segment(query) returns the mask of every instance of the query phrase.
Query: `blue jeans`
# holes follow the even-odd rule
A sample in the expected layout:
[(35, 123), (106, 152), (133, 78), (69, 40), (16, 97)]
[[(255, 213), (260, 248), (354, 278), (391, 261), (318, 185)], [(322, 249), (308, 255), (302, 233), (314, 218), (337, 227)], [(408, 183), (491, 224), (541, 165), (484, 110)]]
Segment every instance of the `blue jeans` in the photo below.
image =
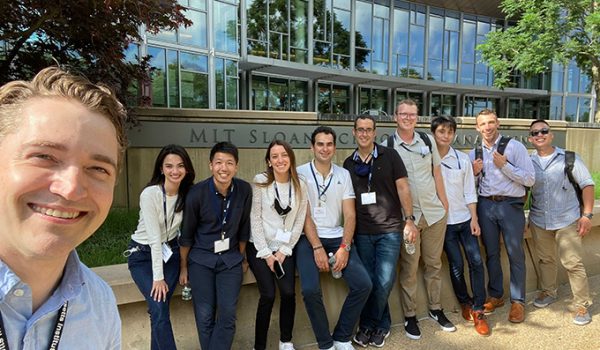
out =
[[(448, 259), (451, 282), (456, 296), (460, 304), (472, 304), (473, 310), (483, 310), (483, 305), (486, 299), (485, 282), (485, 273), (483, 263), (480, 252), (478, 238), (472, 235), (470, 227), (471, 220), (470, 219), (462, 223), (447, 225), (444, 245), (444, 249)], [(464, 250), (468, 262), (470, 279), (473, 296), (472, 300), (469, 295), (464, 276), (464, 262), (461, 250), (461, 245)]]
[(389, 296), (394, 284), (397, 272), (397, 266), (402, 240), (402, 236), (398, 231), (393, 233), (373, 234), (355, 234), (354, 239), (356, 249), (372, 281), (372, 290), (361, 314), (359, 324), (361, 328), (372, 330), (380, 330), (386, 332), (390, 330), (391, 322), (391, 318), (388, 301)]
[[(347, 266), (342, 271), (342, 276), (348, 286), (349, 292), (343, 305), (336, 325), (332, 335), (329, 331), (329, 325), (320, 287), (320, 273), (314, 259), (313, 249), (307, 238), (302, 234), (296, 246), (296, 264), (300, 279), (302, 292), (305, 306), (320, 349), (327, 349), (333, 347), (333, 341), (345, 342), (350, 341), (356, 323), (371, 291), (372, 285), (371, 280), (355, 249), (351, 249)], [(343, 237), (329, 239), (325, 238), (320, 239), (326, 254), (330, 252), (336, 253), (340, 246)]]
[(236, 309), (243, 278), (242, 264), (240, 263), (229, 269), (220, 258), (214, 268), (198, 264), (190, 260), (188, 267), (188, 273), (189, 283), (192, 289), (192, 298), (197, 330), (202, 349), (211, 350), (230, 349), (234, 338), (236, 322)]
[(150, 297), (153, 281), (152, 263), (150, 250), (149, 246), (139, 244), (135, 241), (131, 241), (127, 249), (137, 246), (141, 249), (131, 254), (128, 258), (128, 265), (132, 278), (148, 304), (148, 312), (150, 316), (151, 326), (151, 350), (157, 350), (176, 349), (176, 345), (171, 324), (169, 307), (171, 298), (179, 278), (180, 262), (179, 247), (173, 241), (172, 249), (173, 253), (168, 262), (163, 264), (163, 271), (164, 279), (168, 286), (169, 290), (165, 302), (156, 301)]
[(503, 276), (500, 257), (500, 234), (502, 234), (509, 260), (510, 268), (510, 295), (511, 301), (525, 303), (525, 293), (526, 275), (525, 256), (523, 246), (523, 238), (525, 223), (522, 198), (513, 198), (502, 201), (493, 201), (480, 196), (478, 202), (477, 209), (482, 239), (487, 253), (487, 267), (489, 280), (488, 287), (488, 294), (495, 298), (502, 298), (504, 293), (503, 284)]

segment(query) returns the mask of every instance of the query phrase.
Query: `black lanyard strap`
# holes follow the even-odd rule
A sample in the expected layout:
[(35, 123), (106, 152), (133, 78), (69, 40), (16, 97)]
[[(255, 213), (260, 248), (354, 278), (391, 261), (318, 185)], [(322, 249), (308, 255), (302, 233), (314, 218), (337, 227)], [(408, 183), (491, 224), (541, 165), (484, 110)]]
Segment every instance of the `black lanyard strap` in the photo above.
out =
[[(326, 186), (325, 183), (325, 177), (323, 180), (323, 185), (319, 185), (312, 163), (310, 163), (310, 167), (311, 171), (313, 177), (317, 188), (318, 200), (326, 201), (325, 200), (325, 194), (329, 187), (330, 187), (333, 177), (333, 173), (329, 180), (329, 181)], [(324, 198), (323, 200), (321, 199)]]
[[(65, 301), (61, 308), (57, 317), (53, 333), (51, 335), (50, 343), (48, 349), (51, 350), (57, 350), (61, 339), (64, 327), (67, 314), (68, 306), (68, 301)], [(0, 314), (0, 350), (9, 350), (9, 346), (3, 321), (1, 313)]]
[(166, 231), (166, 233), (165, 231), (167, 242), (168, 238), (169, 230), (173, 223), (175, 214), (175, 206), (173, 207), (173, 211), (171, 217), (170, 224), (167, 224), (167, 220), (168, 216), (167, 211), (167, 204), (166, 191), (163, 183), (162, 187), (163, 199), (163, 200), (164, 222)]

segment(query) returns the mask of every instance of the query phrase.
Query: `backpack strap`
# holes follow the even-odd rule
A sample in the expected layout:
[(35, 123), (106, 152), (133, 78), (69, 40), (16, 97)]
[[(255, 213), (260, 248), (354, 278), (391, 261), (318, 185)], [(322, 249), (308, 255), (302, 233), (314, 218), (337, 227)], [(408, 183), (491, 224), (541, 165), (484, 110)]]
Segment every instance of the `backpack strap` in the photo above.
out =
[(573, 172), (575, 161), (576, 155), (575, 157), (575, 152), (571, 151), (565, 150), (565, 164), (564, 171), (569, 181), (574, 188), (579, 202), (581, 207), (583, 206), (582, 191), (574, 177)]
[(499, 154), (504, 155), (505, 150), (511, 138), (507, 136), (502, 136), (499, 142), (498, 146), (496, 150)]
[(394, 134), (393, 132), (392, 134), (388, 136), (387, 143), (387, 147), (392, 148), (394, 148), (394, 143), (395, 139)]
[(420, 137), (428, 147), (430, 151), (431, 155), (432, 153), (432, 145), (431, 141), (428, 136), (427, 133), (421, 131), (417, 131)]

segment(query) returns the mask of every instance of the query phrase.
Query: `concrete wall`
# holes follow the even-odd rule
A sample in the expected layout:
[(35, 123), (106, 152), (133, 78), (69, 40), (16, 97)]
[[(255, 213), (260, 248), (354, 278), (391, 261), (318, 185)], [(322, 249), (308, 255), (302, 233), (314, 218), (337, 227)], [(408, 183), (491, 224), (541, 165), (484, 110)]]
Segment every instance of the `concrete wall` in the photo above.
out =
[[(131, 279), (126, 264), (97, 268), (93, 269), (111, 285), (116, 295), (122, 320), (123, 349), (148, 349), (150, 335), (149, 320), (142, 296)], [(248, 271), (244, 277), (244, 283), (238, 304), (237, 321), (237, 329), (233, 349), (245, 350), (253, 348), (255, 314), (259, 296), (252, 273)], [(172, 300), (171, 317), (179, 350), (199, 349), (199, 345), (191, 302), (181, 300), (179, 290)], [(345, 297), (347, 289), (343, 281), (333, 279), (328, 274), (322, 273), (321, 279), (324, 301), (329, 317), (331, 329), (333, 328)], [(594, 229), (584, 239), (585, 254), (584, 261), (589, 276), (600, 274), (600, 207), (595, 207)], [(303, 303), (298, 280), (296, 286), (297, 304), (293, 342), (298, 346), (316, 343)], [(527, 270), (527, 292), (532, 292), (538, 289), (537, 264), (533, 241), (527, 231), (524, 244)], [(460, 312), (460, 307), (452, 291), (446, 257), (443, 255), (443, 271), (442, 306), (448, 312)], [(397, 281), (389, 299), (393, 324), (403, 323), (403, 312), (400, 303), (399, 283)], [(276, 301), (272, 316), (269, 337), (269, 349), (275, 349), (279, 338), (278, 305)], [(426, 293), (421, 269), (418, 278), (418, 317), (426, 317), (427, 313)], [(509, 286), (508, 259), (503, 249), (502, 260), (504, 275), (505, 297), (508, 297)], [(559, 280), (562, 284), (567, 282), (566, 272), (560, 267)]]

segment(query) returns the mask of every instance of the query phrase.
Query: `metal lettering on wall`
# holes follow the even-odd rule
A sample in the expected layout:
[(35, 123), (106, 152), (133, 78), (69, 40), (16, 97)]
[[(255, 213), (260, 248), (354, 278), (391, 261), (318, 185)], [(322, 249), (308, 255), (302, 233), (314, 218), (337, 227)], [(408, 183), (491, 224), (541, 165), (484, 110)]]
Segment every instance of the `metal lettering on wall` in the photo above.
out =
[[(296, 148), (309, 148), (311, 135), (317, 125), (250, 124), (206, 123), (174, 122), (151, 122), (145, 122), (129, 131), (129, 141), (131, 147), (161, 147), (167, 144), (174, 143), (187, 147), (202, 148), (211, 148), (216, 142), (228, 141), (233, 143), (240, 148), (266, 148), (273, 139), (281, 139), (286, 141)], [(474, 129), (458, 129), (455, 141), (452, 146), (459, 149), (470, 149), (481, 140), (479, 133)], [(356, 148), (351, 126), (332, 126), (337, 134), (337, 148)], [(501, 133), (515, 138), (529, 147), (527, 130), (501, 130)], [(382, 127), (377, 129), (377, 141), (380, 142), (386, 139), (395, 129), (391, 127)], [(564, 147), (566, 140), (566, 131), (555, 131), (554, 144), (560, 147)], [(430, 132), (429, 129), (420, 128), (421, 131)]]

